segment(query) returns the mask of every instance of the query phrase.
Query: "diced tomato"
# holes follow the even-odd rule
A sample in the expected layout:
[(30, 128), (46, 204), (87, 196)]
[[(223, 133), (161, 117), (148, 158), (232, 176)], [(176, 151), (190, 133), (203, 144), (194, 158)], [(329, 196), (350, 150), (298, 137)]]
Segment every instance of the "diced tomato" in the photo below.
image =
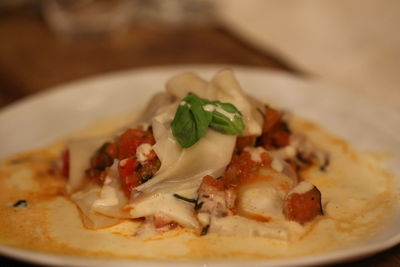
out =
[(252, 161), (250, 152), (245, 151), (238, 155), (234, 155), (223, 176), (222, 181), (228, 186), (236, 187), (247, 180), (257, 175), (259, 167), (265, 166), (269, 166), (272, 160), (270, 156), (266, 153), (261, 153), (261, 162)]
[(119, 174), (121, 181), (122, 187), (124, 191), (128, 198), (129, 198), (130, 194), (134, 188), (138, 186), (140, 184), (141, 178), (138, 172), (137, 173), (138, 162), (137, 162), (135, 157), (130, 157), (120, 161), (120, 163), (118, 167)]
[(179, 225), (177, 223), (163, 216), (160, 216), (154, 215), (153, 222), (156, 229), (163, 228), (167, 227), (166, 228), (165, 230), (170, 230), (175, 228)]
[(224, 184), (221, 179), (216, 179), (209, 175), (207, 175), (203, 177), (202, 183), (200, 187), (201, 188), (206, 186), (210, 186), (216, 189), (217, 190), (224, 190)]
[(113, 163), (115, 159), (119, 159), (120, 161), (118, 169), (122, 187), (128, 198), (134, 188), (152, 178), (160, 167), (161, 163), (154, 151), (151, 151), (145, 162), (137, 162), (136, 157), (136, 150), (140, 145), (146, 143), (152, 145), (156, 142), (155, 141), (151, 131), (147, 131), (135, 129), (129, 129), (120, 136), (116, 142), (103, 144), (91, 158), (90, 167), (86, 172), (87, 176), (95, 179), (101, 184), (103, 183), (107, 174), (107, 170)]
[(61, 154), (61, 175), (66, 178), (69, 178), (69, 173), (70, 157), (69, 153), (70, 154), (68, 149), (65, 149)]
[(105, 152), (112, 158), (114, 159), (117, 158), (118, 154), (117, 145), (114, 143), (109, 143), (109, 144), (106, 148)]
[(289, 145), (290, 137), (291, 133), (286, 123), (282, 118), (282, 113), (274, 109), (267, 107), (264, 116), (264, 120), (262, 138), (262, 145), (267, 149), (272, 149), (282, 147)]
[(254, 146), (257, 137), (255, 136), (239, 136), (238, 138), (237, 136), (235, 149), (238, 153), (242, 152), (245, 147), (250, 146)]
[(144, 143), (149, 143), (147, 144), (153, 145), (155, 142), (154, 138), (151, 132), (150, 131), (146, 131), (135, 129), (129, 129), (123, 134), (122, 134), (117, 142), (118, 154), (118, 158), (121, 160), (136, 155), (136, 151), (138, 146)]
[(198, 191), (198, 196), (197, 203), (195, 209), (201, 212), (206, 212), (218, 217), (222, 217), (226, 216), (230, 214), (237, 214), (237, 210), (235, 205), (236, 201), (236, 194), (233, 188), (229, 188), (223, 181), (224, 178), (216, 179), (208, 175), (203, 177), (203, 179)]
[(104, 143), (93, 156), (91, 159), (91, 168), (102, 171), (106, 169), (107, 167), (111, 166), (114, 160), (114, 158), (112, 154), (111, 156), (108, 152), (110, 146), (115, 146), (115, 145), (108, 143)]
[(143, 163), (142, 163), (138, 169), (141, 179), (142, 177), (141, 182), (143, 183), (152, 178), (157, 171), (158, 171), (161, 165), (161, 162), (156, 155), (154, 151), (151, 151), (150, 155), (149, 155), (147, 160)]
[(265, 133), (271, 131), (278, 123), (281, 120), (282, 116), (281, 112), (278, 111), (274, 109), (267, 107), (265, 111), (264, 116), (263, 133)]
[(91, 178), (95, 179), (99, 182), (101, 183), (103, 182), (106, 175), (106, 174), (105, 170), (113, 164), (114, 160), (116, 157), (116, 145), (113, 143), (104, 143), (95, 153), (91, 158), (90, 163), (90, 168), (86, 170), (86, 175)]
[(295, 221), (301, 224), (303, 224), (312, 220), (317, 216), (322, 214), (321, 197), (321, 193), (315, 186), (313, 189), (303, 194), (293, 193), (289, 195), (285, 201), (284, 206), (283, 212), (285, 216), (288, 220)]

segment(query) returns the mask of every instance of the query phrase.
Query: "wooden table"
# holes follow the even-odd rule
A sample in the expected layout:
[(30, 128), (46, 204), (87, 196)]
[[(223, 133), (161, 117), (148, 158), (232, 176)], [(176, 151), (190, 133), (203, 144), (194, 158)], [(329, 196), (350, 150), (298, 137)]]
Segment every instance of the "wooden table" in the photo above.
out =
[[(290, 72), (296, 75), (307, 75), (293, 69), (273, 55), (262, 53), (248, 46), (225, 30), (216, 26), (201, 26), (186, 28), (148, 27), (133, 25), (123, 31), (114, 34), (106, 38), (83, 38), (79, 39), (61, 38), (50, 31), (38, 12), (30, 9), (21, 9), (10, 12), (0, 12), (0, 107), (32, 94), (69, 81), (94, 75), (120, 70), (150, 66), (186, 64), (234, 64), (278, 69)], [(350, 266), (400, 266), (400, 245), (387, 251), (363, 260), (346, 264)], [(0, 265), (6, 266), (17, 263), (12, 260), (0, 257)]]

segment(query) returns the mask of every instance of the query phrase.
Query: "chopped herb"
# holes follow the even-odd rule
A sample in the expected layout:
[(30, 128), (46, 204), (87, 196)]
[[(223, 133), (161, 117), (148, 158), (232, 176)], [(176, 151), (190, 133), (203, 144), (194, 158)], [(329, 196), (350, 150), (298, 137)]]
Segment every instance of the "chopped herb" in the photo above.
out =
[(197, 200), (195, 199), (190, 199), (182, 196), (178, 194), (174, 194), (172, 195), (178, 199), (191, 203), (195, 204), (195, 205), (197, 204)]
[(198, 199), (190, 199), (182, 196), (178, 194), (174, 194), (172, 195), (178, 199), (194, 204), (195, 204), (194, 209), (197, 210), (201, 209), (204, 203), (205, 202), (199, 202)]
[(28, 206), (28, 204), (26, 200), (19, 200), (13, 204), (13, 207), (16, 208), (27, 208)]
[(327, 167), (330, 165), (330, 159), (329, 155), (325, 155), (324, 159), (324, 163), (319, 167), (320, 171), (325, 172), (326, 172)]
[(296, 157), (299, 161), (300, 163), (305, 164), (309, 164), (311, 163), (309, 159), (305, 158), (303, 154), (298, 152), (296, 155)]
[(141, 180), (141, 183), (144, 183), (151, 179), (153, 176), (152, 174), (148, 173), (146, 175), (145, 173)]
[(209, 224), (205, 226), (204, 226), (201, 231), (200, 235), (203, 236), (207, 234), (210, 226)]
[(194, 206), (195, 210), (200, 210), (202, 207), (204, 203), (205, 202), (198, 202), (198, 199), (197, 199), (195, 204), (195, 208)]

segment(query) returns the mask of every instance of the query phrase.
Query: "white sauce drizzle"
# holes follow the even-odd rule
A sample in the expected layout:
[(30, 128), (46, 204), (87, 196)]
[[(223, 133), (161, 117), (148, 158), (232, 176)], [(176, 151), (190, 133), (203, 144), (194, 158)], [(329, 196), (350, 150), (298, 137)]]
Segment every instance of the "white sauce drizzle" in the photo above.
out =
[(296, 153), (296, 151), (295, 147), (288, 145), (290, 146), (286, 146), (285, 149), (284, 147), (286, 155), (288, 158), (292, 158), (295, 157)]
[(105, 180), (104, 181), (104, 185), (108, 185), (112, 183), (113, 179), (109, 176), (106, 176)]
[(256, 148), (250, 147), (245, 147), (244, 150), (245, 151), (250, 153), (251, 159), (253, 161), (258, 162), (262, 162), (261, 154), (264, 153), (269, 153), (262, 147), (254, 147)]
[(284, 167), (282, 163), (278, 158), (274, 156), (272, 161), (271, 164), (271, 168), (278, 172), (282, 172), (283, 171), (283, 167)]
[(128, 160), (129, 159), (124, 159), (119, 162), (119, 166), (124, 167), (126, 164)]
[(236, 118), (234, 117), (237, 116), (237, 113), (230, 113), (226, 111), (222, 108), (218, 106), (216, 107), (216, 111), (222, 114), (227, 117), (230, 121), (232, 121)]
[(203, 110), (208, 111), (206, 112), (211, 112), (216, 111), (227, 117), (230, 121), (233, 121), (238, 114), (239, 113), (232, 113), (225, 111), (222, 107), (213, 105), (211, 104), (207, 104), (203, 106)]
[(119, 201), (117, 197), (117, 194), (116, 189), (109, 185), (104, 185), (101, 190), (100, 194), (100, 198), (95, 200), (93, 204), (95, 206), (113, 206), (118, 205)]
[(191, 105), (188, 103), (184, 101), (181, 101), (180, 104), (180, 106), (184, 106), (185, 105), (189, 107), (187, 108), (191, 108)]
[(147, 143), (144, 143), (137, 147), (136, 154), (136, 156), (137, 160), (141, 163), (143, 163), (147, 160), (149, 155), (152, 150), (152, 146), (151, 145)]
[(304, 194), (310, 191), (314, 188), (314, 185), (307, 181), (302, 181), (292, 189), (289, 193), (290, 194), (296, 193), (302, 195), (300, 194)]
[(210, 104), (207, 104), (203, 106), (203, 110), (208, 111), (206, 112), (211, 112), (215, 111), (216, 107), (214, 105)]

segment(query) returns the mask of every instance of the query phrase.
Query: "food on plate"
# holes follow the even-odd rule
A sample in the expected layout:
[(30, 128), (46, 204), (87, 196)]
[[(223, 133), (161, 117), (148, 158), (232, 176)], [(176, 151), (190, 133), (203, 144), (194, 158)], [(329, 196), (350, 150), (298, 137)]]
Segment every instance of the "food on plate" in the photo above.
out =
[(370, 238), (384, 225), (391, 212), (394, 195), (391, 175), (380, 169), (380, 163), (373, 155), (355, 152), (347, 143), (331, 135), (315, 125), (245, 93), (231, 70), (225, 69), (215, 74), (209, 83), (191, 72), (179, 74), (168, 80), (165, 91), (156, 94), (134, 120), (121, 127), (109, 123), (112, 131), (104, 130), (102, 134), (71, 138), (45, 149), (12, 157), (0, 165), (1, 182), (0, 187), (4, 193), (0, 198), (0, 240), (3, 244), (37, 250), (78, 255), (113, 257), (148, 258), (209, 258), (222, 257), (245, 258), (272, 258), (305, 255), (342, 248)]

